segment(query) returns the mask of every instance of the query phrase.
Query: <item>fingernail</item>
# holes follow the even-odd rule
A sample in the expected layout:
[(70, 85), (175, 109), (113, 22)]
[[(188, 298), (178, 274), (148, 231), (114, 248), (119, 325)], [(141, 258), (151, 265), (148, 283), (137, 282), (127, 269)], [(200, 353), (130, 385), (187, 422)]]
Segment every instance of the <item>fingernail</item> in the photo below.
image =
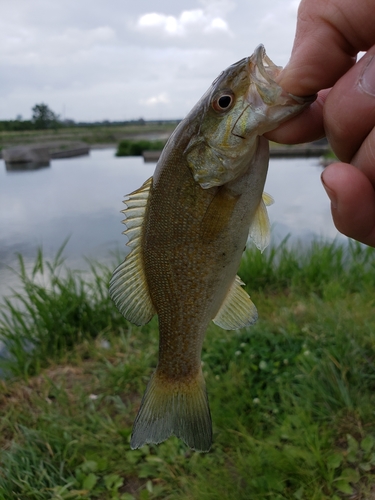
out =
[(367, 93), (372, 96), (375, 96), (375, 57), (371, 56), (364, 69), (360, 77), (359, 82), (360, 87)]
[(321, 176), (321, 181), (331, 202), (333, 208), (337, 208), (337, 198), (336, 194), (332, 189), (327, 186), (324, 180), (324, 171)]

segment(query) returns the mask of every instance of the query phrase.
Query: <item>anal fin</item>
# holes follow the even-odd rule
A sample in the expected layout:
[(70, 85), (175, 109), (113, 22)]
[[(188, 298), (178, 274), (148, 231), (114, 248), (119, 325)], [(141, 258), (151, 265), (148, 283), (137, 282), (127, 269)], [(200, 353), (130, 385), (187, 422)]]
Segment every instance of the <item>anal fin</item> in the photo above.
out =
[(213, 320), (214, 323), (226, 330), (233, 330), (252, 325), (257, 321), (258, 315), (256, 307), (242, 286), (244, 284), (238, 276), (236, 276), (219, 311)]

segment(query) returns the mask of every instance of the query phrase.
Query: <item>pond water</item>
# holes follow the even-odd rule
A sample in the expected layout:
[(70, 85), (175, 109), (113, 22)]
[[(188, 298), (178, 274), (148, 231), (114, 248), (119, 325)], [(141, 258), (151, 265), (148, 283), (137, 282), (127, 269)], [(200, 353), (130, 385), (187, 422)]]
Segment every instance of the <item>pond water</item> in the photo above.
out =
[[(41, 246), (46, 257), (52, 257), (66, 238), (70, 237), (64, 252), (68, 266), (81, 269), (86, 266), (84, 257), (90, 257), (105, 263), (112, 259), (111, 252), (120, 250), (124, 252), (126, 239), (121, 233), (124, 229), (121, 223), (124, 195), (138, 188), (154, 171), (155, 163), (144, 163), (141, 157), (114, 157), (115, 149), (91, 150), (90, 156), (66, 159), (52, 160), (49, 167), (36, 170), (20, 171), (7, 171), (4, 162), (0, 159), (0, 298), (9, 292), (9, 286), (15, 286), (17, 280), (8, 267), (16, 267), (16, 252), (22, 253), (27, 264), (34, 262), (37, 248)], [(271, 159), (265, 190), (275, 198), (275, 204), (268, 209), (273, 228), (272, 237), (276, 244), (289, 233), (291, 241), (300, 240), (307, 242), (314, 237), (333, 240), (338, 234), (331, 220), (329, 202), (320, 181), (321, 168), (316, 158)]]

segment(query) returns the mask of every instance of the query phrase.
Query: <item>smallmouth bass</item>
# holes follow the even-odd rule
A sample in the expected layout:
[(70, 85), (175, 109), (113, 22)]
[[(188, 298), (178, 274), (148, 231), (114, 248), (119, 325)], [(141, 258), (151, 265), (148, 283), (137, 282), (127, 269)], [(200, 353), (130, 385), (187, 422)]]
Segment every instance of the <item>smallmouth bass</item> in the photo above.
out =
[(268, 142), (262, 135), (303, 110), (316, 97), (298, 98), (285, 93), (274, 81), (281, 69), (267, 57), (263, 46), (259, 46), (252, 55), (232, 65), (221, 74), (170, 137), (160, 157), (153, 176), (125, 200), (125, 222), (130, 252), (113, 274), (110, 284), (110, 295), (125, 318), (138, 325), (146, 324), (157, 313), (159, 322), (159, 361), (148, 385), (133, 427), (131, 446), (134, 450), (147, 443), (160, 443), (172, 435), (179, 437), (190, 447), (198, 451), (209, 451), (212, 441), (212, 424), (200, 358), (205, 331), (211, 320), (224, 329), (237, 329), (253, 324), (257, 318), (257, 311), (236, 273), (249, 235), (261, 251), (269, 244), (270, 230), (266, 206), (272, 202), (272, 197), (263, 193), (269, 158)]

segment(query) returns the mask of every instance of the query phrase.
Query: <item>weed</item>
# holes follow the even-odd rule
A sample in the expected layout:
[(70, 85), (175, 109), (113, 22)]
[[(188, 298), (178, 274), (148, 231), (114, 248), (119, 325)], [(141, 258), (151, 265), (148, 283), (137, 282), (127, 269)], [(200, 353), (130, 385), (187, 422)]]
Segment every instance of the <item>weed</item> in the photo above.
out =
[(166, 141), (154, 140), (132, 140), (124, 139), (119, 143), (117, 151), (115, 156), (141, 156), (144, 151), (154, 150), (161, 151), (164, 147)]
[(146, 446), (133, 452), (129, 446), (132, 425), (151, 371), (156, 366), (158, 336), (156, 318), (143, 327), (133, 327), (120, 316), (106, 294), (110, 270), (92, 262), (90, 276), (63, 267), (62, 251), (49, 263), (39, 251), (33, 270), (27, 272), (21, 255), (18, 273), (24, 290), (7, 299), (1, 312), (0, 337), (9, 353), (1, 359), (1, 367), (12, 378), (0, 384), (0, 499), (83, 499), (144, 500), (159, 499), (212, 500), (220, 499), (289, 500), (365, 500), (374, 495), (375, 473), (375, 326), (374, 303), (375, 279), (375, 252), (352, 242), (345, 246), (316, 242), (309, 248), (290, 249), (285, 242), (278, 248), (272, 248), (262, 255), (250, 249), (245, 253), (240, 272), (259, 310), (259, 320), (255, 326), (234, 332), (225, 332), (212, 324), (208, 329), (202, 355), (213, 421), (214, 445), (209, 454), (191, 452), (179, 439), (171, 438), (158, 446)]

